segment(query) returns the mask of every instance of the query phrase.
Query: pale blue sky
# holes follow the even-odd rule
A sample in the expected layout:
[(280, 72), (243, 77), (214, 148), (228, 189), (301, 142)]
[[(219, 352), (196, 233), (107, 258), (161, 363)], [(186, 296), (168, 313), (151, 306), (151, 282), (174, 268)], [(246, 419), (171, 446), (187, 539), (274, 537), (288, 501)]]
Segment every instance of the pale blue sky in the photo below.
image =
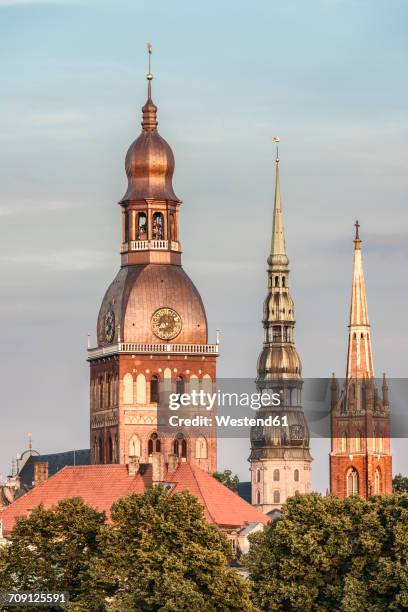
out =
[[(213, 340), (216, 326), (222, 329), (221, 375), (253, 377), (262, 340), (261, 309), (266, 285), (265, 268), (270, 236), (273, 190), (272, 134), (280, 134), (283, 205), (297, 317), (296, 338), (306, 377), (344, 374), (354, 219), (361, 222), (376, 371), (404, 377), (407, 373), (407, 257), (408, 131), (407, 108), (408, 2), (400, 0), (225, 1), (97, 2), (48, 2), (0, 0), (0, 198), (2, 298), (0, 305), (3, 347), (0, 472), (7, 472), (11, 456), (24, 447), (26, 432), (33, 431), (35, 444), (43, 453), (88, 445), (88, 374), (85, 351), (86, 333), (94, 329), (100, 301), (119, 264), (119, 201), (125, 190), (124, 157), (128, 146), (140, 130), (140, 107), (145, 99), (145, 41), (153, 42), (154, 99), (159, 108), (159, 130), (172, 146), (176, 157), (175, 189), (182, 201), (182, 235), (185, 268), (199, 288), (205, 302)], [(327, 484), (326, 455), (316, 453), (314, 485), (323, 490)], [(232, 468), (246, 476), (246, 449)], [(406, 455), (396, 456), (397, 470), (405, 470)], [(220, 455), (221, 467), (229, 466), (226, 446)]]

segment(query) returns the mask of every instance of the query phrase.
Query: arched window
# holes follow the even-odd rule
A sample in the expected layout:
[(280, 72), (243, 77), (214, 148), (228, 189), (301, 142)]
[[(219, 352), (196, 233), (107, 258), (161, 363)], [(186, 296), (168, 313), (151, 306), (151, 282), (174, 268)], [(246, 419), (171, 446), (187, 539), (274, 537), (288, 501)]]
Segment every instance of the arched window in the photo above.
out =
[(153, 403), (158, 403), (159, 399), (159, 381), (158, 377), (155, 375), (151, 377), (150, 386), (150, 402)]
[(103, 443), (103, 442), (102, 438), (100, 435), (98, 442), (98, 462), (100, 463), (104, 463)]
[(138, 404), (146, 404), (146, 379), (144, 374), (140, 372), (137, 376), (136, 381), (136, 400)]
[(348, 444), (348, 440), (347, 433), (345, 432), (343, 432), (341, 439), (341, 452), (347, 452)]
[(196, 441), (196, 458), (199, 459), (207, 459), (207, 442), (205, 438), (203, 437), (198, 437)]
[(133, 378), (132, 374), (128, 373), (124, 375), (123, 380), (123, 402), (126, 404), (133, 404)]
[(153, 432), (150, 437), (148, 441), (148, 454), (149, 456), (153, 454), (153, 452), (160, 452), (161, 448), (161, 443), (157, 433)]
[(273, 337), (273, 341), (276, 342), (280, 342), (282, 338), (282, 333), (281, 326), (273, 326), (272, 331)]
[(275, 287), (278, 287), (279, 285), (279, 276), (275, 276)]
[(166, 396), (170, 393), (172, 392), (172, 381), (171, 379), (172, 373), (171, 369), (167, 367), (167, 368), (164, 369), (163, 374), (163, 391)]
[(375, 472), (374, 483), (374, 493), (376, 494), (380, 494), (382, 490), (381, 479), (381, 473), (378, 467)]
[(194, 391), (198, 392), (199, 390), (199, 380), (197, 375), (193, 374), (190, 376), (189, 385), (189, 390), (190, 394)]
[(129, 457), (140, 457), (141, 455), (141, 444), (140, 439), (135, 433), (131, 438), (129, 442)]
[(355, 437), (355, 450), (356, 452), (360, 452), (362, 448), (362, 439), (361, 432), (357, 431)]
[(274, 490), (273, 499), (273, 500), (275, 504), (279, 504), (280, 502), (280, 491), (278, 490)]
[(129, 238), (129, 213), (127, 210), (125, 213), (125, 242), (128, 242)]
[(174, 214), (172, 213), (171, 212), (169, 216), (170, 228), (170, 240), (172, 241), (176, 241), (175, 221)]
[(99, 375), (98, 379), (99, 399), (99, 409), (102, 409), (103, 407), (104, 394), (103, 381), (103, 377)]
[(93, 459), (96, 464), (99, 462), (98, 449), (98, 441), (97, 437), (94, 438), (93, 447)]
[(184, 394), (185, 386), (184, 382), (184, 378), (181, 376), (179, 376), (176, 380), (176, 393), (180, 395)]
[(279, 469), (275, 469), (273, 472), (273, 479), (275, 482), (280, 480), (280, 473)]
[(112, 463), (113, 455), (113, 443), (111, 435), (109, 435), (107, 443), (107, 463)]
[(164, 222), (162, 213), (158, 212), (154, 212), (153, 216), (152, 235), (154, 240), (160, 240), (164, 239)]
[(173, 446), (174, 454), (180, 458), (181, 458), (185, 460), (187, 457), (187, 443), (182, 433), (178, 433), (173, 443)]
[(114, 449), (113, 460), (114, 462), (118, 462), (119, 458), (119, 453), (118, 440), (118, 436), (119, 435), (115, 434), (114, 445)]
[(201, 387), (202, 385), (202, 391), (204, 392), (205, 396), (205, 403), (209, 408), (209, 394), (211, 394), (213, 390), (213, 382), (209, 374), (204, 374), (202, 378)]
[(259, 483), (261, 482), (261, 471), (262, 470), (258, 469), (256, 471), (256, 482)]
[(108, 407), (111, 406), (111, 377), (109, 373), (107, 376), (107, 405)]
[(294, 480), (295, 482), (299, 482), (299, 471), (300, 470), (296, 469), (294, 471)]
[(256, 498), (256, 502), (258, 505), (261, 504), (261, 495), (260, 491), (257, 491)]
[(145, 211), (138, 214), (137, 240), (147, 240), (147, 219)]
[(348, 471), (347, 476), (347, 494), (348, 496), (353, 495), (357, 495), (359, 492), (359, 477), (356, 468), (353, 467)]

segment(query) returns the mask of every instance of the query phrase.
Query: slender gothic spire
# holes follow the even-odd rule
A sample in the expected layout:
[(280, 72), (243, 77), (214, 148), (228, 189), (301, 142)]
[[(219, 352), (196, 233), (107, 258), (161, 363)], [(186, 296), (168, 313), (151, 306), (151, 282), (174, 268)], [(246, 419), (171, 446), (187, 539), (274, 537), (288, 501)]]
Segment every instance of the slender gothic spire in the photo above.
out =
[[(289, 261), (287, 257), (286, 252), (283, 217), (282, 211), (281, 200), (279, 161), (278, 147), (276, 151), (275, 168), (275, 194), (274, 203), (273, 224), (271, 246), (271, 253), (268, 262), (271, 266), (276, 265), (288, 265)], [(274, 137), (274, 140), (277, 144), (279, 141), (278, 137)]]
[[(263, 315), (264, 339), (264, 345), (258, 360), (258, 381), (278, 380), (291, 378), (298, 380), (301, 374), (301, 363), (294, 344), (294, 328), (295, 324), (294, 311), (294, 304), (289, 289), (289, 260), (286, 253), (281, 197), (279, 169), (279, 157), (277, 152), (275, 162), (275, 191), (271, 248), (268, 260), (268, 293), (264, 302)], [(274, 142), (278, 143), (279, 139), (275, 137)]]
[(355, 224), (354, 255), (354, 262), (349, 327), (349, 337), (347, 367), (347, 378), (374, 378), (374, 373), (372, 355), (370, 331), (363, 266), (361, 246), (361, 240), (359, 234), (360, 225), (357, 220)]

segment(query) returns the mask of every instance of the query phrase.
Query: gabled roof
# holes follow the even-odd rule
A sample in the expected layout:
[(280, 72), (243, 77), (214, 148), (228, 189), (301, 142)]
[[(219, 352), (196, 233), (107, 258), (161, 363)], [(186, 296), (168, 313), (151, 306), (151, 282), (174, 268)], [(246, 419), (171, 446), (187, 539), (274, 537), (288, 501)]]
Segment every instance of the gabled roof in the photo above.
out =
[[(30, 511), (42, 504), (46, 509), (56, 505), (61, 500), (74, 497), (80, 497), (89, 505), (99, 511), (105, 511), (109, 521), (111, 505), (119, 499), (133, 493), (142, 493), (152, 485), (152, 465), (142, 465), (137, 475), (129, 475), (126, 465), (111, 464), (105, 465), (67, 466), (44, 482), (38, 485), (0, 512), (0, 519), (3, 523), (3, 533), (8, 536), (17, 518), (27, 516)], [(196, 497), (202, 505), (208, 522), (217, 524), (221, 527), (240, 528), (251, 522), (266, 523), (271, 519), (261, 513), (210, 475), (198, 468), (185, 463), (179, 465), (175, 472), (165, 474), (165, 483), (174, 483), (171, 493), (187, 490)]]
[(166, 475), (166, 481), (177, 483), (172, 492), (179, 492), (183, 490), (188, 490), (199, 499), (204, 508), (206, 517), (208, 521), (223, 527), (241, 527), (250, 522), (260, 522), (265, 523), (269, 522), (268, 517), (243, 500), (238, 494), (232, 491), (206, 472), (188, 463), (182, 463), (174, 473)]
[(30, 456), (19, 471), (19, 478), (21, 485), (26, 489), (33, 487), (34, 475), (34, 464), (41, 462), (48, 462), (48, 475), (49, 477), (53, 475), (64, 467), (69, 465), (71, 466), (90, 465), (90, 449), (82, 449), (70, 451), (43, 455), (39, 454)]

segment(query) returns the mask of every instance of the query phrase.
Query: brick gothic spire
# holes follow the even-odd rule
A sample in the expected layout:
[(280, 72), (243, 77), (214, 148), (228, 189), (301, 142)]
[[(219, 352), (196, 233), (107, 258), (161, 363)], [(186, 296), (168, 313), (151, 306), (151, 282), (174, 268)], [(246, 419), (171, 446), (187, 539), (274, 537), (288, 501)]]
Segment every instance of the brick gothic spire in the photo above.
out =
[(279, 159), (277, 155), (275, 166), (276, 177), (271, 250), (268, 260), (268, 290), (263, 309), (264, 343), (257, 363), (257, 384), (259, 391), (269, 390), (280, 395), (282, 403), (278, 406), (267, 406), (260, 409), (258, 413), (260, 417), (276, 416), (283, 425), (272, 427), (254, 427), (251, 431), (251, 451), (250, 460), (252, 499), (252, 504), (266, 513), (279, 509), (288, 497), (298, 491), (306, 494), (310, 488), (310, 467), (312, 459), (309, 450), (309, 432), (302, 408), (302, 393), (301, 362), (294, 343), (294, 329), (295, 325), (294, 304), (289, 288), (289, 260), (286, 253), (280, 188)]
[(354, 242), (354, 262), (350, 312), (348, 353), (347, 362), (347, 379), (354, 378), (374, 378), (374, 374), (368, 313), (361, 247), (361, 241), (359, 235), (359, 224), (357, 220), (355, 225), (356, 231)]
[(384, 375), (381, 397), (374, 375), (366, 294), (363, 270), (359, 225), (356, 221), (356, 233), (354, 241), (354, 263), (349, 327), (349, 339), (346, 378), (344, 386), (340, 393), (334, 374), (331, 385), (331, 442), (330, 465), (330, 486), (331, 492), (342, 498), (354, 494), (366, 497), (375, 494), (392, 492), (392, 459), (390, 445), (390, 412), (387, 383)]

